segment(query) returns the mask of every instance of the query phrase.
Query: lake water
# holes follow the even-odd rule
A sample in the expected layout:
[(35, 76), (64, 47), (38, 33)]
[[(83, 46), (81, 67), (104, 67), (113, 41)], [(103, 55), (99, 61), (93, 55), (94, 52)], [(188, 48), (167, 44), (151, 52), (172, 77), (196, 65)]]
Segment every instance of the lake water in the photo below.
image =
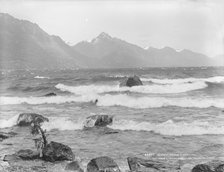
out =
[[(23, 128), (13, 127), (16, 123), (17, 118), (20, 113), (29, 112), (39, 113), (49, 118), (50, 123), (44, 123), (42, 127), (47, 130), (48, 140), (57, 141), (70, 146), (77, 157), (81, 160), (84, 167), (93, 158), (100, 156), (108, 156), (113, 158), (118, 164), (123, 171), (128, 170), (128, 165), (126, 159), (129, 156), (135, 156), (147, 159), (153, 158), (157, 160), (164, 160), (173, 163), (179, 163), (182, 167), (184, 171), (189, 171), (195, 164), (208, 161), (212, 159), (223, 159), (224, 153), (224, 104), (224, 68), (202, 67), (204, 68), (163, 68), (100, 70), (57, 70), (53, 71), (43, 70), (33, 70), (1, 71), (0, 78), (0, 130), (12, 130), (20, 133), (15, 137), (0, 142), (0, 155), (12, 153), (19, 150), (28, 148), (35, 149), (33, 140), (28, 128)], [(108, 127), (118, 131), (118, 133), (110, 134), (105, 134), (104, 129), (94, 130), (83, 130), (83, 123), (86, 117), (99, 114), (113, 115), (114, 119), (113, 124)], [(129, 87), (119, 87), (119, 83), (127, 76), (131, 76), (136, 75), (140, 77), (143, 82), (143, 86)], [(58, 96), (48, 97), (44, 97), (44, 95), (53, 91)], [(93, 102), (98, 99), (97, 105)], [(51, 167), (52, 171), (58, 171)]]

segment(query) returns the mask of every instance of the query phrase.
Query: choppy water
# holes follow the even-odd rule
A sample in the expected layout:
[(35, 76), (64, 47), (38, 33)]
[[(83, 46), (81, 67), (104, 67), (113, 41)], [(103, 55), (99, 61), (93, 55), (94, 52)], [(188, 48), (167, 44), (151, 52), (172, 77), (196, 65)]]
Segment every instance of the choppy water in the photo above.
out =
[[(33, 112), (42, 114), (50, 119), (50, 122), (43, 125), (43, 128), (47, 129), (49, 135), (47, 139), (61, 142), (71, 147), (76, 155), (80, 157), (85, 165), (91, 159), (98, 156), (107, 155), (115, 159), (122, 169), (128, 169), (126, 159), (129, 156), (136, 156), (146, 158), (150, 158), (152, 154), (157, 154), (158, 159), (160, 154), (167, 154), (167, 160), (174, 161), (183, 160), (184, 167), (189, 168), (198, 162), (205, 161), (215, 158), (222, 158), (224, 154), (224, 111), (224, 68), (151, 68), (149, 69), (131, 69), (109, 70), (73, 70), (43, 71), (1, 71), (0, 78), (0, 127), (2, 130), (15, 124), (18, 114), (24, 112)], [(86, 117), (95, 114), (105, 114), (114, 115), (114, 122), (110, 128), (119, 130), (119, 133), (106, 135), (101, 131), (82, 131), (83, 122)], [(20, 133), (16, 138), (12, 138), (0, 143), (0, 153), (8, 153), (19, 149), (34, 148), (32, 137), (26, 129), (17, 128), (16, 130)], [(143, 82), (143, 86), (134, 87), (128, 88), (124, 87), (120, 88), (119, 83), (127, 76), (135, 75), (139, 75)], [(54, 97), (43, 97), (46, 93), (54, 92), (58, 95)], [(96, 106), (93, 102), (98, 99)], [(171, 155), (179, 155), (174, 158)], [(186, 158), (186, 155), (193, 158)], [(197, 156), (197, 160), (192, 159)]]

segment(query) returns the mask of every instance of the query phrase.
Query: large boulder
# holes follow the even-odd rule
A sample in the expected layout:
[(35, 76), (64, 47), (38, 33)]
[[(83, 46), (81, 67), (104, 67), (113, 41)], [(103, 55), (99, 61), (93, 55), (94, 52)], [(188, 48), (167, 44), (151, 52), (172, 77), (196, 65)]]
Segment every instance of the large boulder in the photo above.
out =
[(34, 113), (24, 113), (20, 114), (17, 120), (17, 125), (20, 126), (30, 126), (32, 122), (33, 123), (42, 123), (46, 121), (48, 122), (49, 121), (48, 118), (45, 117), (41, 115)]
[(12, 132), (0, 132), (0, 141), (4, 141), (2, 140), (12, 137), (16, 135), (16, 133)]
[(120, 83), (120, 87), (124, 86), (129, 87), (143, 85), (143, 84), (139, 77), (135, 75), (136, 76), (126, 78), (125, 80)]
[(172, 172), (180, 170), (180, 167), (176, 165), (172, 164), (167, 164), (169, 163), (162, 162), (151, 160), (147, 160), (135, 157), (128, 157), (127, 159), (130, 170), (134, 172), (143, 171), (145, 172), (154, 170), (163, 171), (172, 171)]
[(67, 146), (57, 142), (53, 142), (53, 141), (51, 142), (44, 147), (42, 153), (43, 153), (43, 157), (42, 158), (46, 161), (54, 162), (56, 161), (71, 160), (71, 162), (74, 158), (75, 157), (70, 147)]
[(85, 122), (84, 123), (84, 128), (99, 127), (104, 127), (108, 125), (112, 124), (113, 120), (113, 116), (107, 115), (95, 115), (87, 117)]
[(192, 172), (224, 172), (224, 161), (213, 160), (213, 161), (202, 164), (199, 164), (195, 166), (192, 170)]
[(100, 157), (96, 158), (95, 158), (90, 161), (87, 165), (87, 172), (103, 172), (101, 171), (110, 172), (120, 172), (120, 170), (118, 166), (114, 160), (109, 157), (105, 156)]
[(66, 171), (82, 172), (84, 172), (81, 168), (78, 162), (79, 161), (74, 161), (69, 163), (68, 163), (65, 168)]

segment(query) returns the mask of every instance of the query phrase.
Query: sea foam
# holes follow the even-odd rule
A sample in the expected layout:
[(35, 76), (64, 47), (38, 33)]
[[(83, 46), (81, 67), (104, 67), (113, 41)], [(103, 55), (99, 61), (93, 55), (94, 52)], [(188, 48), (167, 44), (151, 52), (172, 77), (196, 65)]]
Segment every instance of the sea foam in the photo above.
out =
[(174, 79), (163, 79), (147, 78), (141, 78), (142, 81), (150, 81), (154, 83), (161, 84), (175, 84), (188, 83), (199, 82), (203, 81), (204, 82), (208, 82), (219, 83), (224, 82), (224, 76), (213, 76), (215, 77), (203, 78), (190, 78)]
[(195, 90), (206, 88), (208, 85), (204, 82), (196, 81), (198, 82), (188, 83), (183, 83), (168, 85), (147, 85), (131, 87), (121, 87), (118, 85), (91, 85), (73, 86), (69, 86), (62, 84), (58, 84), (54, 87), (61, 90), (62, 91), (66, 91), (79, 95), (96, 93), (95, 94), (103, 93), (116, 92), (126, 92), (126, 91), (138, 93), (155, 94), (164, 94), (177, 93), (181, 93), (190, 91)]
[(49, 77), (40, 76), (36, 76), (33, 78), (38, 79), (49, 79)]
[(0, 105), (11, 105), (27, 103), (28, 104), (57, 104), (77, 102), (86, 103), (93, 102), (97, 99), (98, 99), (97, 106), (122, 106), (132, 108), (140, 109), (147, 108), (155, 108), (172, 106), (185, 107), (206, 108), (211, 107), (224, 108), (224, 99), (222, 98), (198, 98), (182, 97), (178, 98), (166, 97), (137, 97), (131, 96), (127, 94), (122, 94), (112, 95), (108, 94), (104, 95), (99, 95), (89, 94), (91, 95), (73, 96), (65, 96), (43, 97), (0, 97)]
[(6, 128), (11, 127), (15, 125), (16, 125), (17, 120), (19, 115), (16, 115), (8, 119), (1, 119), (0, 122), (0, 128)]
[(220, 134), (224, 134), (224, 126), (222, 125), (216, 125), (201, 121), (197, 121), (189, 123), (183, 122), (174, 122), (171, 120), (165, 121), (167, 122), (160, 123), (140, 122), (129, 120), (119, 120), (117, 121), (115, 120), (112, 126), (108, 126), (113, 129), (125, 130), (144, 131), (152, 131), (159, 134), (164, 135), (182, 136), (183, 135), (197, 135), (214, 134), (216, 135)]
[(69, 118), (63, 117), (59, 117), (55, 118), (51, 118), (50, 117), (49, 122), (45, 122), (42, 124), (42, 128), (48, 131), (55, 129), (62, 130), (80, 130), (84, 127), (83, 126), (82, 122), (78, 120), (78, 121), (75, 122), (70, 120)]

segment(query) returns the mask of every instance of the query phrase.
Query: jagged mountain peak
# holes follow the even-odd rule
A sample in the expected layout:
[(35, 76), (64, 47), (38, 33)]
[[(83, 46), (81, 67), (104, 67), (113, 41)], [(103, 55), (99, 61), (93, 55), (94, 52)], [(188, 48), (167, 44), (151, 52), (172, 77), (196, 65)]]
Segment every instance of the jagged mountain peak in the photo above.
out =
[(104, 32), (100, 33), (97, 37), (97, 38), (102, 39), (112, 39), (112, 37), (108, 34)]

